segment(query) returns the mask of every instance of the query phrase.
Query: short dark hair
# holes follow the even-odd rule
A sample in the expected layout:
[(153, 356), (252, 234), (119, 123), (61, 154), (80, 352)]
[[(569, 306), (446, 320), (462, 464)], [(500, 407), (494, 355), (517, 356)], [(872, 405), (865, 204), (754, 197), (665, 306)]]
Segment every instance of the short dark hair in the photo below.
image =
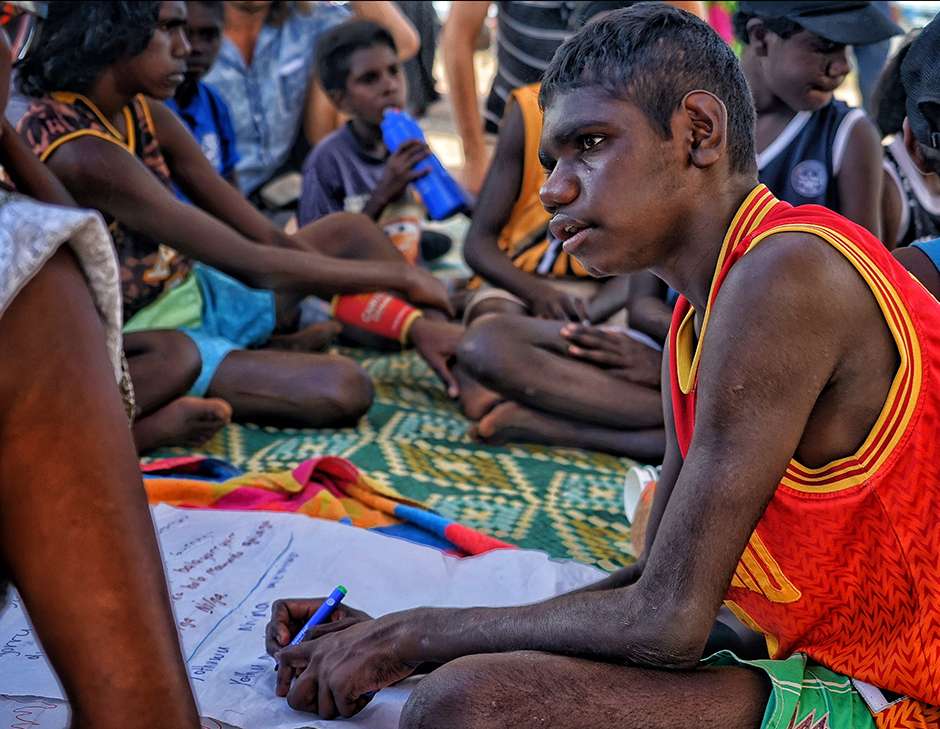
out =
[(747, 25), (754, 18), (761, 20), (766, 29), (785, 40), (804, 30), (803, 26), (796, 22), (787, 18), (766, 18), (758, 14), (741, 11), (736, 11), (732, 19), (735, 35), (743, 44), (748, 45), (750, 40)]
[(187, 0), (187, 4), (192, 3), (200, 5), (224, 22), (225, 14), (225, 5), (223, 0)]
[(127, 2), (99, 2), (75, 0), (58, 0), (48, 4), (48, 12), (33, 50), (17, 65), (20, 90), (27, 95), (41, 97), (58, 90), (85, 94), (90, 91), (95, 81), (103, 70), (122, 59), (138, 55), (146, 49), (158, 24), (161, 1)]
[(358, 50), (379, 45), (386, 45), (397, 54), (398, 50), (390, 32), (380, 24), (366, 20), (358, 20), (342, 24), (330, 30), (318, 40), (316, 51), (316, 65), (318, 77), (326, 91), (344, 91), (350, 70), (350, 58)]
[(688, 93), (697, 90), (708, 91), (720, 99), (727, 109), (729, 158), (733, 172), (748, 173), (756, 171), (755, 131), (756, 114), (750, 90), (733, 50), (710, 26), (693, 15), (662, 3), (645, 3), (598, 16), (558, 49), (543, 77), (539, 99), (543, 109), (551, 104), (556, 94), (583, 86), (598, 85), (613, 97), (635, 104), (666, 139), (670, 139), (672, 117)]

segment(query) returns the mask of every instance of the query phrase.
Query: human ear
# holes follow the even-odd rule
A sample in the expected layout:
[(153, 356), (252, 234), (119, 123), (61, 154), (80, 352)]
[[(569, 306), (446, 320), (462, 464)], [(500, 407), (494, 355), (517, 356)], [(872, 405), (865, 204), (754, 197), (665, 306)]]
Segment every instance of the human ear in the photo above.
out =
[(758, 18), (752, 18), (747, 24), (748, 45), (750, 46), (757, 56), (763, 57), (768, 55), (768, 36), (769, 32), (764, 25), (762, 20)]
[(905, 117), (903, 124), (903, 133), (904, 145), (918, 169), (924, 174), (929, 174), (931, 171), (927, 165), (921, 152), (920, 147), (910, 127), (907, 117)]
[(727, 145), (727, 112), (724, 103), (710, 92), (699, 90), (686, 94), (676, 120), (682, 127), (681, 134), (687, 141), (690, 162), (696, 167), (702, 169), (712, 166), (724, 155)]
[(346, 95), (345, 90), (332, 90), (327, 92), (328, 97), (334, 106), (342, 113), (352, 116), (351, 112), (346, 106)]

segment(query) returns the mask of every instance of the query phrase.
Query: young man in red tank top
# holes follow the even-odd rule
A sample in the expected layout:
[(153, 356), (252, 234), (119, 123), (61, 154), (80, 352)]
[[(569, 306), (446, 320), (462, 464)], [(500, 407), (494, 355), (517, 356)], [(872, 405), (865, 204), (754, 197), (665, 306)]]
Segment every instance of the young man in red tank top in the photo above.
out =
[[(359, 613), (335, 613), (338, 631), (282, 649), (319, 601), (289, 601), (276, 605), (267, 636), (280, 661), (277, 689), (296, 708), (347, 717), (364, 707), (369, 695), (427, 663), (445, 664), (418, 685), (402, 715), (402, 727), (769, 727), (848, 729), (940, 726), (940, 584), (936, 572), (940, 549), (938, 485), (934, 467), (940, 396), (932, 375), (940, 365), (940, 307), (868, 231), (821, 207), (790, 208), (756, 183), (753, 103), (734, 56), (717, 34), (695, 18), (661, 5), (644, 4), (592, 22), (558, 51), (543, 80), (541, 99), (546, 112), (540, 153), (549, 176), (540, 194), (555, 233), (590, 272), (610, 275), (650, 269), (681, 293), (663, 370), (667, 451), (643, 557), (637, 564), (579, 591), (520, 608), (416, 609), (369, 620)], [(722, 602), (766, 638), (769, 660), (745, 661), (728, 652), (710, 656), (708, 639)], [(846, 3), (846, 22), (870, 23), (868, 4)]]

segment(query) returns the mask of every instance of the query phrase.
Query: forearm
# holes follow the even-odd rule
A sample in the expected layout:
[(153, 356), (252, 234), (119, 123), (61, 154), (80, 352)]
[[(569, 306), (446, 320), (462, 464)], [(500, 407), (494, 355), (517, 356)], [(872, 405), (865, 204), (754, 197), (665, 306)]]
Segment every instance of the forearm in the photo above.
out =
[(658, 297), (650, 296), (639, 300), (630, 306), (629, 313), (629, 326), (651, 337), (658, 342), (663, 343), (667, 339), (672, 317), (672, 308)]
[(403, 658), (408, 664), (443, 663), (468, 655), (534, 650), (624, 665), (637, 665), (658, 668), (684, 668), (693, 666), (701, 654), (701, 647), (711, 626), (711, 620), (700, 638), (688, 639), (679, 628), (679, 618), (663, 606), (661, 610), (643, 609), (636, 588), (563, 595), (532, 605), (508, 608), (471, 608), (462, 610), (423, 608), (382, 618), (391, 630), (399, 631)]
[[(449, 18), (443, 29), (441, 41), (445, 70), (450, 90), (450, 96), (453, 106), (456, 126), (462, 142), (465, 158), (469, 161), (484, 161), (486, 156), (481, 118), (478, 105), (475, 73), (473, 62), (475, 37), (479, 30), (473, 31), (459, 27), (459, 18), (454, 20)], [(452, 12), (457, 10), (456, 4)]]
[(19, 192), (30, 196), (42, 202), (70, 207), (77, 207), (75, 200), (55, 175), (35, 155), (9, 122), (4, 119), (0, 136), (0, 162)]
[(630, 276), (616, 276), (603, 283), (597, 294), (593, 297), (588, 306), (589, 319), (593, 323), (601, 322), (607, 319), (612, 315), (626, 306), (630, 287)]
[(510, 292), (529, 303), (539, 294), (547, 296), (552, 293), (550, 284), (537, 278), (535, 274), (527, 273), (517, 268), (507, 254), (498, 248), (496, 234), (492, 233), (475, 236), (472, 229), (465, 247), (466, 262), (474, 271), (492, 285)]
[(357, 18), (375, 22), (386, 28), (391, 34), (397, 47), (400, 60), (404, 61), (415, 55), (420, 48), (420, 38), (412, 23), (393, 2), (385, 1), (374, 1), (352, 0), (349, 4)]

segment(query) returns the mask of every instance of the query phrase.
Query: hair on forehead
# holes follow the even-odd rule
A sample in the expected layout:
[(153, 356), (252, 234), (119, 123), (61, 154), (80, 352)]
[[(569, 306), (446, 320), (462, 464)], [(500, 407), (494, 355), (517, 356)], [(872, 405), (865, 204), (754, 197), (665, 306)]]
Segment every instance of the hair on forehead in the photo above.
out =
[(671, 137), (671, 121), (686, 95), (695, 90), (708, 91), (721, 100), (727, 109), (728, 148), (732, 171), (748, 173), (756, 170), (755, 132), (756, 115), (750, 90), (733, 50), (712, 28), (694, 15), (661, 3), (644, 3), (598, 15), (558, 49), (542, 79), (539, 100), (543, 109), (551, 105), (556, 95), (577, 88), (595, 85), (612, 97), (627, 101), (638, 107), (667, 140)]
[(224, 21), (225, 9), (223, 0), (187, 0), (187, 6), (196, 5), (203, 7), (218, 19)]
[(370, 20), (355, 20), (337, 26), (326, 33), (317, 41), (316, 54), (316, 66), (318, 77), (326, 91), (345, 91), (347, 80), (350, 72), (351, 58), (356, 51), (378, 45), (385, 45), (397, 55), (397, 48), (391, 33), (383, 26)]
[(86, 94), (101, 73), (109, 66), (124, 59), (138, 55), (146, 49), (158, 24), (161, 2), (157, 1), (130, 2), (126, 1), (105, 2), (64, 0), (48, 3), (48, 14), (43, 23), (35, 46), (21, 63), (17, 64), (20, 89), (27, 95), (40, 97), (57, 90)]

